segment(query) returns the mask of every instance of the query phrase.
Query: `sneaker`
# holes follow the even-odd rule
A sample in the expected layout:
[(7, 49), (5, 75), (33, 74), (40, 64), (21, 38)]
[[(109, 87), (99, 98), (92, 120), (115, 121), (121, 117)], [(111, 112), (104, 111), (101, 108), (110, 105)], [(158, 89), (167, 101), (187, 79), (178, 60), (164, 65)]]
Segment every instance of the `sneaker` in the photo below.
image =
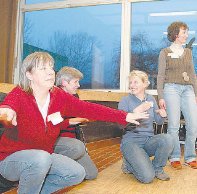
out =
[(197, 169), (197, 161), (192, 161), (190, 162), (185, 162), (185, 166), (186, 165), (194, 169)]
[(171, 161), (171, 166), (176, 169), (178, 170), (182, 169), (182, 165), (181, 165), (180, 161), (173, 161), (172, 163)]
[(160, 173), (159, 173), (155, 175), (156, 178), (163, 181), (169, 181), (170, 179), (169, 175), (164, 172)]

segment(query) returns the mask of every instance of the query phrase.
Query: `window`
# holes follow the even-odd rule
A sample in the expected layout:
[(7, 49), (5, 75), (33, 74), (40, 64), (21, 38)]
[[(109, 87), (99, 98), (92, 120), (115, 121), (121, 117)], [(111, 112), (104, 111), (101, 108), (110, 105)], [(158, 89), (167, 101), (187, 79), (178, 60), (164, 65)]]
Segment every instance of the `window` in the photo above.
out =
[[(145, 71), (149, 74), (150, 83), (150, 89), (156, 89), (156, 82), (158, 62), (158, 57), (160, 50), (170, 44), (166, 37), (166, 31), (169, 24), (174, 21), (180, 20), (187, 23), (190, 28), (188, 42), (191, 38), (196, 37), (197, 25), (197, 0), (178, 0), (154, 1), (146, 2), (140, 0), (130, 4), (131, 0), (118, 1), (110, 0), (82, 0), (78, 1), (70, 0), (26, 0), (26, 4), (21, 4), (21, 13), (24, 12), (23, 28), (23, 58), (31, 52), (38, 50), (43, 50), (48, 52), (55, 58), (55, 70), (57, 71), (62, 67), (66, 65), (75, 67), (84, 73), (84, 78), (81, 82), (81, 88), (128, 91), (128, 82), (127, 77), (129, 74), (130, 70), (137, 69)], [(196, 41), (193, 44), (193, 54), (196, 72), (197, 70), (197, 46)], [(18, 49), (18, 55), (21, 56), (20, 49)]]
[(119, 89), (120, 55), (121, 24), (121, 4), (115, 4), (111, 5), (104, 5), (84, 7), (58, 9), (27, 12), (25, 12), (24, 30), (23, 58), (34, 51), (42, 50), (50, 53), (55, 58), (55, 70), (57, 71), (64, 66), (71, 66), (77, 68), (84, 74), (84, 78), (81, 82), (81, 88), (102, 89)]

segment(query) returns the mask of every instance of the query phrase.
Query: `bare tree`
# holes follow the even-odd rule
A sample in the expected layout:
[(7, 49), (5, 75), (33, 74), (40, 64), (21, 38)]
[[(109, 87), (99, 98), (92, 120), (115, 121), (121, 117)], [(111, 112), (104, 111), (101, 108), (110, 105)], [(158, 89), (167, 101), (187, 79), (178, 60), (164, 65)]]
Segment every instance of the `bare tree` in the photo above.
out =
[(27, 17), (25, 17), (24, 24), (23, 28), (24, 27), (23, 31), (24, 29), (24, 38), (23, 36), (24, 43), (26, 43), (30, 42), (31, 38), (31, 32), (33, 24), (32, 24), (31, 20)]
[(136, 68), (145, 71), (150, 74), (151, 73), (157, 69), (156, 67), (158, 59), (158, 51), (151, 41), (150, 43), (147, 35), (143, 32), (140, 32), (138, 33), (132, 37), (131, 44), (132, 49), (131, 54), (131, 70)]
[(166, 38), (168, 37), (163, 37), (161, 40), (160, 48), (165, 48), (170, 46), (171, 44), (171, 42)]
[(192, 47), (193, 61), (196, 74), (197, 74), (197, 48), (196, 47)]
[(36, 40), (32, 37), (34, 37), (33, 30), (34, 25), (30, 19), (31, 18), (25, 17), (23, 29), (24, 34), (23, 35), (23, 41), (24, 43), (29, 45), (32, 46), (37, 47), (41, 49), (43, 46), (40, 40), (36, 39)]
[(112, 53), (112, 66), (113, 72), (114, 78), (113, 76), (111, 87), (117, 89), (115, 88), (119, 88), (120, 86), (120, 67), (121, 53), (121, 49), (120, 42), (119, 42), (115, 45), (114, 45)]
[(69, 65), (79, 69), (84, 72), (89, 70), (87, 69), (91, 69), (92, 62), (93, 56), (93, 48), (95, 44), (97, 44), (95, 37), (91, 36), (86, 33), (79, 32), (71, 35), (66, 32), (55, 32), (53, 36), (50, 39), (50, 44), (49, 49), (53, 52), (63, 56), (67, 56)]
[(156, 78), (158, 66), (158, 58), (160, 49), (149, 40), (147, 34), (144, 32), (138, 32), (137, 34), (132, 37), (131, 44), (132, 49), (131, 54), (131, 70), (138, 69), (144, 71), (149, 74), (149, 78), (151, 83), (150, 87), (153, 88), (155, 88), (156, 84)]
[[(149, 75), (151, 83), (151, 88), (155, 87), (156, 82), (157, 66), (158, 57), (159, 51), (161, 49), (156, 48), (153, 44), (153, 43), (149, 41), (147, 34), (144, 32), (138, 32), (138, 33), (133, 36), (132, 35), (131, 44), (131, 56), (130, 69), (131, 71), (135, 69), (141, 70), (147, 72)], [(112, 60), (115, 65), (114, 66), (114, 67), (119, 67), (121, 54), (120, 51), (120, 43), (115, 47), (114, 47)], [(119, 70), (116, 69), (117, 73), (116, 74), (116, 80), (114, 79), (115, 86), (117, 87), (119, 82), (120, 74)]]

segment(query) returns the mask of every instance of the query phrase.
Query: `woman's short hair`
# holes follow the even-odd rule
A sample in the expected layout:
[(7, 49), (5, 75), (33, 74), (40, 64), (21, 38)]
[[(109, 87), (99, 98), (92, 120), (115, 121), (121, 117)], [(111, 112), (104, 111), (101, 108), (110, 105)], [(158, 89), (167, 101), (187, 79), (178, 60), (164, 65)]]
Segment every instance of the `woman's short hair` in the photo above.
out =
[(52, 56), (46, 52), (34, 52), (26, 57), (23, 61), (21, 68), (20, 76), (19, 85), (23, 90), (27, 92), (32, 93), (32, 90), (30, 80), (27, 78), (26, 73), (27, 72), (31, 72), (33, 68), (36, 68), (40, 66), (41, 65), (43, 66), (48, 63), (52, 66), (54, 66), (54, 60)]
[(185, 29), (183, 30), (189, 29), (186, 23), (177, 21), (178, 22), (174, 22), (169, 25), (167, 29), (167, 37), (170, 42), (174, 42), (176, 39), (179, 33), (181, 28)]
[(62, 68), (57, 72), (56, 77), (56, 86), (62, 86), (62, 81), (64, 80), (68, 82), (69, 82), (73, 79), (77, 79), (81, 80), (83, 77), (83, 75), (78, 69), (71, 67), (66, 66)]
[(137, 77), (141, 79), (143, 83), (147, 83), (147, 88), (149, 86), (150, 82), (149, 82), (147, 73), (143, 72), (145, 71), (134, 70), (132, 71), (131, 71), (128, 78), (131, 79), (134, 77)]

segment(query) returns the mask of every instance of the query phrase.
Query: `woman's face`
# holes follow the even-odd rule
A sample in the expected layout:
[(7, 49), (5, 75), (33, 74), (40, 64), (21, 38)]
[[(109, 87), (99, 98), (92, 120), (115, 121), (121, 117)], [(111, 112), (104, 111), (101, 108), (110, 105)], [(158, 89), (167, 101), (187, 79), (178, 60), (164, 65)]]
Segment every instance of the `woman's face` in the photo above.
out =
[(187, 41), (188, 35), (188, 29), (180, 28), (180, 31), (175, 41), (175, 43), (182, 44), (183, 44)]
[(68, 82), (69, 81), (64, 80), (62, 83), (63, 89), (70, 94), (76, 94), (77, 92), (77, 90), (80, 86), (79, 81), (81, 81), (77, 78), (72, 78), (74, 79), (70, 79), (72, 80)]
[(142, 79), (136, 76), (132, 77), (131, 77), (129, 81), (129, 87), (131, 94), (134, 94), (136, 96), (143, 95), (145, 92), (147, 85), (147, 84), (142, 81)]
[(33, 88), (47, 89), (47, 90), (53, 87), (54, 86), (55, 78), (55, 73), (53, 67), (50, 63), (47, 63), (43, 64), (43, 62), (40, 62), (37, 67), (34, 67), (31, 72), (26, 72), (26, 75), (31, 82), (31, 86), (33, 90)]

